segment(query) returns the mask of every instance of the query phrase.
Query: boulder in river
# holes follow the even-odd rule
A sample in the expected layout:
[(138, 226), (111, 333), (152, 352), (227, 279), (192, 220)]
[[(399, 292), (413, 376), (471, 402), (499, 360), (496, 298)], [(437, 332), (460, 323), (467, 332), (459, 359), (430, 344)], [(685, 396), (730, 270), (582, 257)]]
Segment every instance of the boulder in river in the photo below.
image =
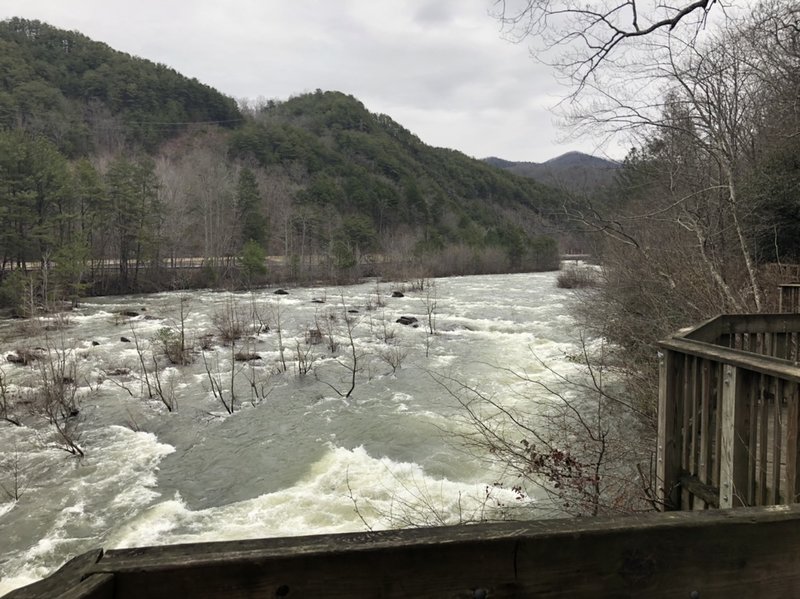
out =
[(130, 343), (131, 342), (129, 338), (122, 336), (120, 338), (120, 342), (126, 343)]
[(289, 292), (283, 289), (278, 289), (274, 291), (275, 296), (276, 295), (288, 295), (289, 293)]
[(26, 349), (18, 349), (13, 353), (11, 353), (6, 356), (6, 360), (10, 363), (22, 365), (28, 365), (39, 359), (46, 350), (42, 348)]
[(399, 291), (393, 291), (391, 297), (396, 298), (401, 298), (405, 297), (403, 293)]
[(396, 324), (397, 323), (404, 325), (412, 325), (418, 322), (418, 318), (411, 316), (402, 316), (396, 320)]
[(129, 368), (121, 367), (111, 369), (104, 371), (109, 376), (123, 376), (127, 375), (131, 372)]

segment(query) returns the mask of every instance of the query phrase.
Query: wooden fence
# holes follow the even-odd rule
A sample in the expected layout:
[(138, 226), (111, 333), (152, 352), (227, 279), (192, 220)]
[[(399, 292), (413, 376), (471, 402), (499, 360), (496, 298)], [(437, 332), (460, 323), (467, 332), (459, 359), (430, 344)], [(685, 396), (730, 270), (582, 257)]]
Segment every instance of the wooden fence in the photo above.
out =
[(800, 314), (722, 315), (682, 334), (661, 343), (658, 446), (657, 463), (661, 497), (667, 509), (697, 510), (712, 507), (758, 506), (795, 503), (800, 495), (800, 444), (798, 440), (800, 366)]
[(532, 597), (563, 598), (634, 597), (710, 599), (743, 595), (751, 599), (800, 596), (800, 505), (765, 508), (658, 513), (620, 517), (519, 522), (469, 526), (198, 544), (89, 552), (74, 559), (49, 578), (11, 593), (5, 599), (111, 599), (191, 597), (197, 599), (274, 597), (353, 598), (453, 598), (492, 599)]

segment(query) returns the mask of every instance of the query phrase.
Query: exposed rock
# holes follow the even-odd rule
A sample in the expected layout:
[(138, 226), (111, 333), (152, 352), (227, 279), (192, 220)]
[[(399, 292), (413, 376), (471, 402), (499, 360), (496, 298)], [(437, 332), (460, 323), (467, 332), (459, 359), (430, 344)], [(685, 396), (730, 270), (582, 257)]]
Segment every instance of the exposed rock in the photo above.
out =
[(418, 322), (418, 318), (411, 316), (402, 316), (396, 320), (396, 324), (397, 323), (404, 325), (412, 325)]
[(245, 362), (257, 360), (262, 360), (261, 356), (254, 352), (241, 351), (236, 353), (234, 357), (236, 361), (241, 362)]
[(314, 298), (310, 301), (313, 303), (317, 304), (321, 304), (325, 303), (325, 300), (323, 299), (318, 298)]
[(305, 340), (306, 344), (315, 345), (322, 343), (322, 332), (317, 328), (314, 329), (310, 329), (306, 332), (305, 336)]
[(121, 376), (130, 374), (130, 368), (120, 367), (109, 370), (106, 370), (105, 373), (110, 376)]
[(120, 342), (126, 343), (130, 343), (131, 342), (129, 338), (122, 336), (120, 338)]
[(204, 334), (199, 337), (198, 340), (201, 349), (207, 351), (213, 348), (213, 335), (209, 334)]
[(393, 291), (391, 297), (396, 298), (401, 298), (405, 297), (403, 293), (399, 291)]
[(98, 346), (101, 344), (97, 341), (92, 341), (91, 344), (93, 346)]
[(6, 360), (11, 363), (22, 365), (28, 365), (43, 356), (41, 355), (47, 351), (43, 348), (36, 348), (32, 349), (18, 349), (13, 353), (7, 355)]
[(356, 309), (348, 309), (347, 312), (353, 314), (357, 314), (360, 312)]
[(283, 289), (278, 289), (274, 291), (275, 296), (276, 295), (288, 295), (289, 293), (289, 292)]
[(139, 313), (135, 311), (132, 311), (126, 310), (119, 313), (122, 315), (128, 317), (138, 317)]

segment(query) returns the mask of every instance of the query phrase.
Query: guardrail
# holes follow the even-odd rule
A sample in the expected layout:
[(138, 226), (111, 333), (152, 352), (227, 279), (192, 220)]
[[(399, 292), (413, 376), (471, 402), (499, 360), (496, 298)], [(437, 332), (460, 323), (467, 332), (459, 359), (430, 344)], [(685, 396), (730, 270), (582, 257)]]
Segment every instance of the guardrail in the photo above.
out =
[(792, 504), (800, 498), (800, 444), (798, 440), (800, 366), (800, 314), (722, 315), (682, 334), (661, 342), (657, 467), (661, 498), (667, 509), (691, 510), (722, 507)]
[(75, 599), (110, 599), (191, 597), (201, 599), (271, 597), (353, 598), (360, 597), (497, 599), (515, 597), (581, 598), (646, 596), (651, 597), (732, 597), (744, 592), (749, 599), (797, 596), (800, 586), (800, 506), (660, 513), (604, 518), (556, 520), (228, 542), (89, 552), (72, 560), (49, 578), (6, 595), (6, 599), (38, 599), (56, 597)]

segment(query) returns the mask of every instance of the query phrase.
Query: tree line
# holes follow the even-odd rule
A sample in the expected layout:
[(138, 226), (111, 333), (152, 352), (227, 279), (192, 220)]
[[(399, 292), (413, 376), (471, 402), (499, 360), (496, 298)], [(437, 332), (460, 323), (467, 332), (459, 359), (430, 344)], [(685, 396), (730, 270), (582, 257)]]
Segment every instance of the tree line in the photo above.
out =
[(40, 22), (11, 19), (0, 23), (4, 76), (0, 82), (0, 211), (5, 225), (0, 235), (0, 301), (7, 306), (28, 308), (57, 299), (76, 300), (81, 294), (147, 291), (174, 287), (263, 284), (268, 281), (331, 279), (343, 281), (365, 274), (394, 276), (459, 274), (557, 268), (559, 254), (551, 224), (559, 193), (528, 180), (506, 174), (456, 152), (430, 148), (386, 115), (372, 114), (352, 96), (319, 90), (287, 100), (237, 104), (232, 100), (161, 65), (119, 53), (76, 32), (65, 32)]

